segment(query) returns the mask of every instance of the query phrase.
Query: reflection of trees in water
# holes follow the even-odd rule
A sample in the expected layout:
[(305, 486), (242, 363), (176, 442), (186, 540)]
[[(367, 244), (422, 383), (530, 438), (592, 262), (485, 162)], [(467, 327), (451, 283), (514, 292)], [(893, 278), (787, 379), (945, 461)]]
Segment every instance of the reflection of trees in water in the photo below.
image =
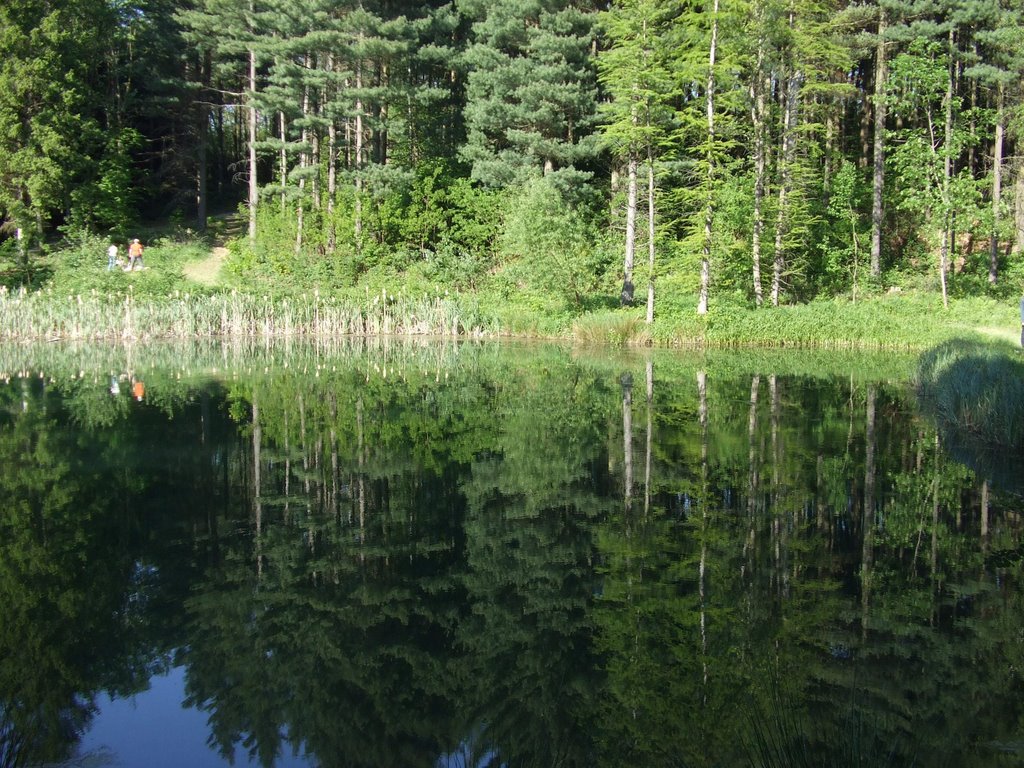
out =
[[(34, 711), (56, 712), (101, 690), (140, 690), (168, 647), (181, 646), (189, 704), (208, 712), (213, 741), (226, 756), (240, 744), (265, 765), (289, 750), (307, 751), (325, 765), (635, 764), (747, 765), (760, 729), (821, 764), (844, 765), (845, 733), (855, 736), (865, 754), (930, 765), (947, 753), (962, 765), (998, 764), (983, 744), (1013, 737), (1020, 664), (1018, 579), (1019, 509), (952, 462), (934, 432), (907, 415), (901, 391), (851, 380), (733, 375), (723, 378), (671, 360), (623, 378), (557, 357), (526, 358), (441, 372), (412, 366), (375, 375), (367, 367), (236, 380), (226, 394), (197, 392), (110, 418), (78, 418), (79, 432), (62, 430), (59, 398), (25, 414), (3, 411), (0, 452), (28, 472), (20, 488), (5, 474), (5, 490), (32, 501), (19, 513), (5, 512), (0, 584), (35, 605), (67, 605), (67, 613), (44, 617), (29, 612), (0, 634), (4, 647), (49, 647), (50, 662), (20, 661), (40, 673)], [(0, 660), (4, 701), (27, 674)], [(143, 589), (147, 599), (126, 612), (129, 595)], [(68, 619), (83, 622), (80, 636), (69, 639)], [(152, 383), (146, 397), (160, 403), (161, 386)], [(73, 408), (89, 409), (90, 398), (76, 395)], [(9, 728), (9, 745), (29, 730)], [(129, 449), (151, 444), (125, 465)], [(12, 569), (30, 560), (40, 573)], [(139, 562), (150, 575), (139, 587)], [(53, 734), (62, 720), (48, 713)]]

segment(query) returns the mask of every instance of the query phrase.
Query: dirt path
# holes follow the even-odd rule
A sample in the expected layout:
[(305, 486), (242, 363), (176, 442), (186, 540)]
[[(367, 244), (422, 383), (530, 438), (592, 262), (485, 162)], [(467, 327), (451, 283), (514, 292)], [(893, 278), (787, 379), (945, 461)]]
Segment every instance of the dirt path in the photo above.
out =
[(189, 279), (206, 286), (214, 286), (219, 283), (221, 268), (227, 257), (229, 252), (227, 248), (222, 246), (214, 246), (207, 258), (186, 264), (183, 269), (185, 276)]
[(183, 269), (186, 278), (206, 286), (215, 286), (221, 283), (221, 270), (230, 252), (223, 244), (240, 233), (242, 223), (241, 219), (237, 213), (210, 216), (208, 227), (214, 244), (209, 254), (206, 258), (186, 264)]

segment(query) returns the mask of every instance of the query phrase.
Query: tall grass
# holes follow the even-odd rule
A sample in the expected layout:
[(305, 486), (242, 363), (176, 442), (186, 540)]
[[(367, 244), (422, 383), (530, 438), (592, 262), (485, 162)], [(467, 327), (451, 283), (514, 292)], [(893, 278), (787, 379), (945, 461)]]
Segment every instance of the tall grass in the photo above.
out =
[(820, 300), (807, 304), (756, 309), (737, 303), (722, 302), (714, 306), (706, 317), (698, 318), (695, 312), (659, 319), (654, 330), (655, 341), (660, 344), (683, 345), (695, 342), (708, 347), (812, 347), (832, 349), (890, 349), (923, 350), (954, 337), (974, 336), (979, 339), (1001, 334), (1009, 339), (1016, 328), (1016, 303), (977, 298), (958, 300), (944, 310), (938, 297), (932, 294), (906, 292), (876, 297), (856, 304), (846, 300)]

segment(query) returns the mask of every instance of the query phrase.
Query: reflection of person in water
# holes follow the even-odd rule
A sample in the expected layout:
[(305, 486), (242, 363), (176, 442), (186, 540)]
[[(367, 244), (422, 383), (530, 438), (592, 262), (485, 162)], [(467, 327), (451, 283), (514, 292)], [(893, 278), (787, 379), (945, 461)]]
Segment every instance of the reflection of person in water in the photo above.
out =
[(142, 380), (136, 380), (133, 382), (132, 393), (136, 400), (141, 402), (143, 400), (145, 393), (145, 388), (144, 384)]

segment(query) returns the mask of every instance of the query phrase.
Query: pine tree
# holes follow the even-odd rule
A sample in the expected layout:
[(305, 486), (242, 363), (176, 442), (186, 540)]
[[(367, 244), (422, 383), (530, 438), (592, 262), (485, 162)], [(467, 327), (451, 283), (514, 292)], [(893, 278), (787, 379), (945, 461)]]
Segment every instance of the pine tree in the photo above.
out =
[[(27, 245), (41, 237), (54, 218), (69, 208), (74, 188), (95, 178), (97, 162), (108, 145), (103, 132), (107, 103), (100, 82), (99, 65), (106, 60), (105, 32), (115, 25), (108, 5), (100, 0), (79, 0), (50, 4), (13, 0), (0, 5), (0, 224), (10, 234), (17, 232), (23, 255), (27, 253)], [(116, 158), (125, 148), (111, 145)], [(117, 169), (124, 169), (122, 154)]]
[(543, 3), (538, 0), (460, 0), (457, 7), (472, 20), (471, 43), (461, 62), (468, 71), (465, 113), (468, 136), (460, 156), (472, 165), (473, 178), (495, 187), (521, 182), (534, 175), (559, 172), (570, 175), (595, 154), (590, 132), (595, 120), (596, 100), (594, 65), (589, 53), (593, 42), (594, 15), (570, 0)]

